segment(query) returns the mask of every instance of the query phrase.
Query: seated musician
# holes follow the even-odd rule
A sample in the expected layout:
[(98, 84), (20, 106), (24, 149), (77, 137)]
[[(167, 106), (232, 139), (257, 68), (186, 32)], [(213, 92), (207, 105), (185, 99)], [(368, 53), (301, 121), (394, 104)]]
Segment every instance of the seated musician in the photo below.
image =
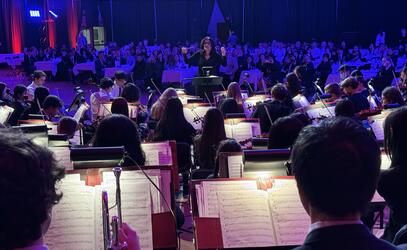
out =
[[(215, 166), (214, 172), (212, 176), (211, 174), (208, 178), (216, 178), (220, 177), (219, 174), (219, 168), (220, 166), (219, 161), (219, 157), (221, 153), (241, 152), (242, 152), (242, 150), (241, 146), (236, 140), (232, 139), (225, 139), (219, 143), (219, 145), (216, 151)], [(222, 175), (221, 178), (223, 177)]]
[(330, 83), (324, 87), (324, 92), (325, 94), (331, 96), (327, 99), (325, 100), (328, 102), (335, 102), (342, 98), (343, 93), (339, 85), (340, 84), (334, 83)]
[(63, 104), (60, 98), (56, 96), (52, 95), (50, 95), (46, 97), (43, 103), (43, 107), (42, 114), (44, 115), (44, 119), (48, 121), (52, 121), (52, 119), (56, 116), (60, 114), (60, 110), (63, 106)]
[(268, 149), (282, 149), (291, 148), (298, 136), (300, 132), (305, 125), (302, 121), (293, 116), (286, 116), (277, 119), (271, 126), (269, 134)]
[(347, 78), (341, 82), (341, 87), (343, 91), (352, 102), (355, 108), (355, 112), (358, 113), (363, 110), (367, 110), (370, 109), (370, 105), (367, 99), (363, 94), (358, 91), (359, 83), (356, 79), (352, 77)]
[(116, 71), (114, 77), (114, 84), (112, 87), (111, 96), (114, 98), (120, 97), (127, 82), (127, 76), (125, 72), (121, 71)]
[(79, 125), (76, 120), (71, 117), (70, 117), (64, 116), (66, 117), (62, 117), (58, 123), (57, 129), (57, 133), (59, 134), (63, 134), (68, 136), (68, 139), (72, 139), (75, 133), (79, 128)]
[(14, 102), (13, 100), (12, 106), (14, 110), (10, 117), (8, 121), (9, 126), (14, 126), (18, 125), (18, 120), (21, 120), (23, 114), (30, 106), (28, 102), (27, 101), (27, 97), (28, 93), (27, 88), (23, 85), (16, 85), (13, 92), (13, 96)]
[(316, 126), (307, 126), (300, 134), (292, 150), (292, 164), (299, 193), (304, 208), (309, 215), (312, 223), (308, 234), (302, 246), (295, 248), (295, 250), (343, 249), (352, 250), (374, 250), (407, 249), (402, 246), (396, 247), (375, 237), (361, 221), (361, 215), (371, 201), (376, 189), (380, 171), (380, 149), (377, 143), (365, 128), (352, 120), (347, 118), (335, 118), (326, 120)]
[(382, 105), (385, 109), (390, 108), (397, 108), (405, 105), (401, 92), (395, 87), (387, 87), (383, 90), (382, 95)]
[(48, 88), (47, 88), (40, 86), (41, 87), (37, 87), (34, 92), (34, 97), (33, 101), (30, 102), (30, 108), (27, 109), (24, 113), (22, 119), (28, 119), (28, 116), (31, 114), (41, 114), (41, 109), (42, 111), (44, 101), (46, 98), (46, 97), (50, 95)]
[(1, 101), (6, 104), (4, 105), (10, 106), (12, 105), (13, 99), (11, 95), (10, 94), (10, 89), (8, 88), (6, 83), (0, 82), (0, 101)]
[(128, 102), (123, 97), (119, 97), (115, 99), (114, 99), (112, 103), (111, 110), (112, 114), (119, 114), (123, 115), (127, 117), (129, 117), (129, 111)]
[(141, 95), (139, 87), (132, 83), (126, 83), (126, 85), (124, 85), (123, 90), (120, 96), (124, 98), (130, 103), (137, 103), (140, 101), (140, 97)]
[(224, 116), (229, 113), (243, 113), (243, 101), (241, 91), (239, 84), (240, 83), (234, 82), (233, 82), (229, 84), (227, 91), (227, 97), (219, 103), (219, 108)]
[(390, 217), (382, 238), (387, 241), (392, 242), (396, 233), (407, 223), (407, 196), (405, 195), (407, 191), (406, 178), (407, 180), (407, 156), (406, 152), (407, 146), (407, 136), (406, 132), (407, 120), (407, 107), (402, 107), (390, 113), (386, 118), (384, 125), (384, 145), (386, 153), (391, 157), (391, 165), (389, 169), (382, 172), (380, 178), (378, 186), (378, 192), (385, 200), (390, 209)]
[(349, 77), (351, 74), (351, 70), (349, 66), (345, 64), (343, 65), (341, 65), (338, 70), (340, 75), (340, 80), (342, 81)]
[(382, 66), (374, 79), (372, 83), (372, 85), (379, 96), (380, 96), (385, 87), (390, 86), (394, 78), (394, 68), (393, 63), (391, 58), (387, 56), (384, 56), (382, 60)]
[(370, 94), (367, 88), (367, 83), (364, 78), (363, 73), (359, 70), (355, 70), (351, 72), (351, 77), (354, 77), (359, 83), (358, 87), (358, 91), (367, 98)]
[(101, 104), (106, 103), (108, 103), (112, 98), (111, 94), (110, 94), (112, 87), (114, 83), (113, 82), (110, 78), (102, 78), (99, 85), (100, 89), (98, 92), (93, 93), (90, 97), (92, 116), (92, 120), (93, 122), (97, 120), (99, 112), (101, 108)]
[(167, 88), (161, 95), (157, 101), (152, 105), (151, 110), (151, 114), (150, 118), (158, 122), (162, 117), (168, 101), (169, 99), (174, 97), (178, 97), (176, 90), (173, 88)]
[(226, 136), (224, 122), (224, 118), (221, 112), (218, 109), (215, 108), (208, 110), (204, 117), (203, 127), (202, 134), (198, 135), (194, 138), (194, 155), (197, 160), (199, 166), (203, 169), (214, 169), (215, 165), (215, 161), (216, 151), (221, 141), (226, 139)]
[[(61, 192), (57, 188), (57, 183), (64, 177), (64, 169), (59, 166), (51, 151), (44, 147), (38, 146), (22, 134), (17, 132), (5, 129), (1, 129), (0, 134), (0, 202), (1, 209), (0, 216), (0, 249), (39, 250), (46, 250), (48, 249), (44, 242), (44, 236), (47, 232), (52, 219), (52, 209), (60, 200), (62, 196)], [(128, 250), (139, 250), (139, 245), (136, 233), (127, 224), (123, 223), (120, 237), (128, 243)]]
[(288, 91), (283, 84), (278, 84), (273, 86), (271, 90), (271, 94), (272, 100), (263, 102), (264, 103), (259, 104), (255, 112), (253, 113), (252, 118), (259, 118), (260, 122), (261, 134), (267, 134), (270, 129), (271, 123), (281, 117), (289, 115), (293, 110), (293, 108), (285, 104), (285, 101), (290, 98)]

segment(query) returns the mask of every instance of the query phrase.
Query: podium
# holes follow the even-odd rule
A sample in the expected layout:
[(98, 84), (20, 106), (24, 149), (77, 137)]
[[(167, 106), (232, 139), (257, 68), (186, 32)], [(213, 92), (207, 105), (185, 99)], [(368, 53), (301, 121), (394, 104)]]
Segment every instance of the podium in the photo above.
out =
[(193, 78), (192, 83), (195, 89), (195, 95), (196, 95), (202, 98), (206, 98), (206, 95), (210, 100), (210, 102), (213, 102), (213, 97), (212, 93), (215, 91), (218, 91), (223, 89), (222, 84), (223, 79), (222, 77), (214, 76), (211, 76), (207, 77), (197, 77)]

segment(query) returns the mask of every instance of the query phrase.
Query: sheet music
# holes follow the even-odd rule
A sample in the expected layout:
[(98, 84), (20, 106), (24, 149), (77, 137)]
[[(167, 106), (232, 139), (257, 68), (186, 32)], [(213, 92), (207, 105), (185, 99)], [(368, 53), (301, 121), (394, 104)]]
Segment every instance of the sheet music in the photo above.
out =
[(59, 164), (65, 168), (65, 170), (73, 170), (73, 164), (70, 157), (70, 148), (68, 147), (48, 147), (49, 151), (50, 149), (54, 154), (55, 158), (59, 163)]
[(328, 108), (323, 107), (321, 108), (316, 108), (307, 110), (306, 112), (309, 118), (312, 119), (324, 117), (331, 117), (335, 116), (335, 107), (326, 107)]
[(167, 142), (149, 143), (145, 143), (141, 144), (141, 146), (146, 156), (146, 164), (144, 164), (148, 166), (167, 165), (172, 165), (172, 155), (171, 148), (168, 141)]
[(244, 190), (246, 191), (234, 192), (218, 192), (219, 213), (220, 217), (223, 242), (223, 248), (259, 247), (264, 247), (276, 245), (273, 233), (273, 227), (271, 220), (267, 197), (267, 192), (256, 190)]
[(251, 123), (252, 129), (252, 135), (253, 137), (257, 137), (257, 136), (261, 135), (260, 123), (258, 122), (256, 123)]
[(225, 127), (226, 137), (235, 139), (237, 142), (243, 146), (250, 142), (250, 140), (253, 136), (252, 123), (248, 122), (240, 122), (236, 124), (232, 124), (228, 122), (229, 123), (225, 123)]
[(198, 117), (203, 119), (203, 118), (208, 110), (214, 107), (210, 106), (194, 106), (192, 107), (184, 107), (183, 109), (186, 120), (197, 130), (201, 130), (202, 128), (202, 122), (201, 120), (197, 120)]
[(12, 113), (13, 113), (14, 109), (8, 106), (0, 106), (0, 124), (5, 124), (8, 120)]
[[(153, 249), (152, 232), (151, 205), (150, 188), (150, 184), (147, 180), (141, 179), (137, 179), (133, 180), (121, 180), (122, 215), (125, 222), (129, 224), (129, 226), (136, 230), (140, 241), (141, 250), (146, 250)], [(102, 185), (102, 189), (108, 191), (109, 203), (109, 207), (115, 204), (115, 194), (116, 186), (114, 182), (107, 182), (103, 181)], [(116, 210), (110, 210), (110, 215), (116, 215)]]
[(375, 136), (378, 141), (383, 141), (384, 139), (384, 130), (383, 125), (385, 118), (384, 116), (383, 118), (381, 118), (373, 119), (370, 125)]
[(79, 123), (81, 118), (83, 117), (85, 113), (90, 107), (87, 103), (83, 103), (78, 109), (74, 115), (73, 119), (78, 123)]
[(94, 188), (85, 186), (83, 182), (72, 180), (69, 181), (61, 180), (60, 190), (63, 192), (63, 197), (58, 204), (53, 207), (52, 214), (52, 218), (50, 226), (44, 240), (49, 249), (67, 250), (76, 249), (95, 249), (96, 244), (95, 239), (94, 222), (98, 219), (94, 217)]
[(277, 245), (301, 245), (304, 241), (309, 229), (310, 223), (310, 219), (302, 205), (298, 192), (295, 180), (293, 179), (285, 180), (275, 179), (272, 188), (268, 190), (271, 213), (272, 220), (275, 232)]
[(203, 203), (197, 205), (201, 206), (202, 214), (199, 215), (202, 217), (207, 217), (218, 218), (219, 216), (218, 200), (217, 196), (217, 192), (228, 191), (254, 190), (256, 190), (257, 186), (256, 181), (206, 181), (202, 182), (202, 199), (201, 199)]
[(391, 165), (391, 161), (390, 157), (386, 154), (382, 153), (381, 156), (381, 170), (385, 170), (389, 169)]
[(228, 168), (229, 178), (240, 178), (242, 177), (243, 169), (243, 156), (241, 155), (237, 155), (235, 156), (228, 156), (227, 160), (228, 162)]

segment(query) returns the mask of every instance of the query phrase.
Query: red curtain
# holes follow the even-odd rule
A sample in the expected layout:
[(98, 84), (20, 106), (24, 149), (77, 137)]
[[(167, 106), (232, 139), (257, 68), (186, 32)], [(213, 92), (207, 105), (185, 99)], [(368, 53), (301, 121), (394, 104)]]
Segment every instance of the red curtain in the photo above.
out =
[(11, 48), (9, 45), (7, 50), (11, 50), (14, 53), (21, 53), (23, 45), (23, 13), (25, 12), (22, 1), (18, 0), (2, 0), (2, 14), (4, 21), (5, 32), (7, 41), (6, 44), (11, 44)]
[(66, 0), (67, 6), (67, 15), (68, 29), (69, 41), (72, 48), (76, 48), (77, 40), (79, 21), (80, 1), (76, 0)]
[(54, 10), (54, 1), (44, 0), (44, 7), (45, 11), (44, 16), (48, 17), (47, 18), (46, 21), (47, 25), (48, 35), (49, 46), (52, 48), (55, 48), (56, 44), (56, 33), (55, 22), (51, 16), (51, 15), (49, 12), (49, 10)]

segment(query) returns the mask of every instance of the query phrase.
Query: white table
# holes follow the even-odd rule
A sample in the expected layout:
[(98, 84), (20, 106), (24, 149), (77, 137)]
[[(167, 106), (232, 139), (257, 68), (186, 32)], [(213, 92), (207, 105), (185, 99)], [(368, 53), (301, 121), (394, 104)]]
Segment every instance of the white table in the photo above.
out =
[(16, 68), (14, 67), (21, 65), (24, 61), (24, 55), (23, 53), (20, 53), (16, 54), (0, 54), (0, 63), (6, 63), (11, 67), (14, 69)]
[(56, 76), (57, 72), (57, 64), (61, 62), (61, 58), (56, 58), (56, 59), (45, 61), (38, 61), (34, 63), (36, 70), (40, 70), (48, 72), (51, 72), (53, 76)]
[(87, 63), (82, 63), (76, 64), (73, 68), (73, 73), (75, 76), (79, 74), (80, 72), (78, 71), (91, 71), (95, 74), (96, 73), (95, 64), (94, 62), (85, 62)]

